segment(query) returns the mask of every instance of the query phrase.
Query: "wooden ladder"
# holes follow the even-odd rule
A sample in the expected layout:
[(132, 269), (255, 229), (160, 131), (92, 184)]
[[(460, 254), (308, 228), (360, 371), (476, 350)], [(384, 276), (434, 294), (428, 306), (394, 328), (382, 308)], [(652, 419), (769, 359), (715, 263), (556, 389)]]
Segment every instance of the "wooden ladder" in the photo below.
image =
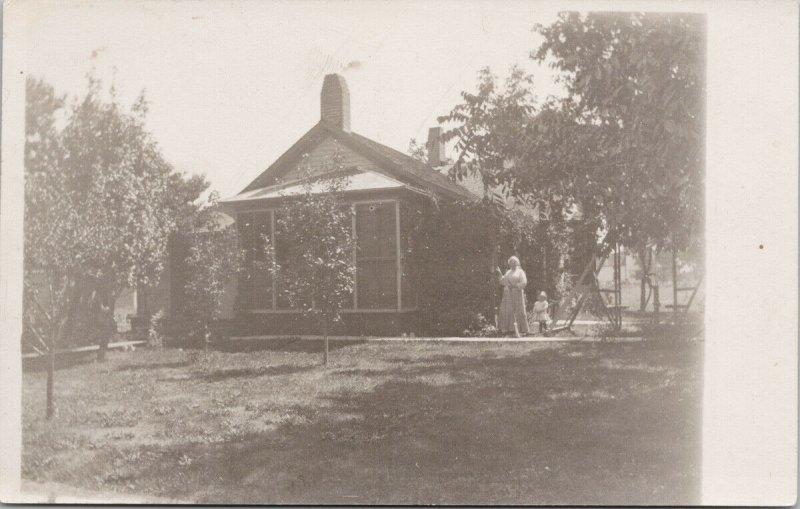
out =
[(566, 330), (571, 331), (572, 326), (590, 294), (594, 294), (599, 297), (608, 320), (617, 330), (621, 325), (619, 278), (619, 256), (617, 251), (614, 256), (615, 270), (615, 295), (615, 306), (606, 306), (601, 294), (602, 294), (597, 277), (605, 262), (605, 258), (600, 259), (598, 264), (598, 256), (593, 256), (587, 264), (575, 285), (562, 302), (570, 302), (578, 298), (576, 306), (572, 309), (567, 317), (563, 318), (563, 322), (559, 323), (558, 315), (554, 317), (553, 326), (544, 334), (548, 336)]

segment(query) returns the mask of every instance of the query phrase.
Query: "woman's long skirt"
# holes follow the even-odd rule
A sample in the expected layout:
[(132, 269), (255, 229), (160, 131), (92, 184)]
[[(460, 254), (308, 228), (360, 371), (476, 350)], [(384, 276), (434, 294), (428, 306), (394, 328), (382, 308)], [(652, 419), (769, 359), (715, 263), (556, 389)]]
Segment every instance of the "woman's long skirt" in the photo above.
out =
[(502, 332), (511, 333), (515, 332), (514, 325), (516, 321), (519, 333), (524, 334), (528, 333), (528, 323), (525, 305), (525, 297), (523, 289), (519, 288), (512, 288), (505, 286), (503, 292), (498, 319), (498, 327)]

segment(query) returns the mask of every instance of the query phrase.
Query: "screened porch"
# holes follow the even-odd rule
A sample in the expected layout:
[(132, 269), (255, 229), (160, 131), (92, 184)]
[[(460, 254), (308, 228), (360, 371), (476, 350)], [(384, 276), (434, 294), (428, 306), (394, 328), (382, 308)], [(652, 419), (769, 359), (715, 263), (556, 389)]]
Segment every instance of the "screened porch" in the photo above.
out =
[[(353, 313), (399, 312), (416, 310), (417, 302), (413, 281), (413, 269), (408, 262), (409, 235), (413, 205), (401, 199), (376, 199), (351, 202), (352, 226), (357, 248), (353, 254), (357, 270), (355, 289), (346, 312)], [(235, 215), (242, 247), (245, 252), (245, 270), (238, 282), (238, 310), (251, 313), (290, 313), (297, 312), (282, 295), (280, 283), (272, 278), (261, 262), (267, 262), (264, 238), (271, 239), (278, 265), (286, 257), (276, 225), (276, 210), (267, 208), (259, 210), (240, 211)]]

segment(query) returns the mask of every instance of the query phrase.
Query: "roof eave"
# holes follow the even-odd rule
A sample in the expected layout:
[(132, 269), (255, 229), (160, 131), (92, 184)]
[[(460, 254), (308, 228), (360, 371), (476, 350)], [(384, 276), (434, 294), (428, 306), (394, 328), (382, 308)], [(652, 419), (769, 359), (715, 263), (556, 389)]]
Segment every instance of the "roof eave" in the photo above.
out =
[[(411, 171), (356, 139), (352, 134), (320, 121), (316, 124), (247, 186), (239, 194), (266, 187), (282, 175), (283, 171), (310, 149), (313, 144), (322, 140), (325, 134), (329, 135), (350, 149), (365, 155), (393, 172), (376, 170), (389, 177), (405, 179), (415, 186), (425, 188), (431, 188), (434, 193), (458, 200), (480, 201), (481, 197), (476, 195), (465, 188), (455, 189), (421, 178)], [(395, 174), (400, 172), (402, 176)], [(223, 201), (230, 202), (229, 199)]]

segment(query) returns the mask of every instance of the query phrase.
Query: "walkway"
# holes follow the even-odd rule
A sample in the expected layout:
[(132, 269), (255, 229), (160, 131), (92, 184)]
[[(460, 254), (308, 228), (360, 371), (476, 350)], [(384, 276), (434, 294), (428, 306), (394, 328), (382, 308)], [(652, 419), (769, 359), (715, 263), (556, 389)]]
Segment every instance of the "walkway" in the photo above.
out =
[[(417, 342), (453, 342), (476, 343), (535, 343), (558, 342), (597, 342), (602, 341), (625, 342), (632, 342), (641, 341), (642, 337), (615, 337), (577, 336), (555, 336), (551, 337), (535, 336), (526, 336), (518, 338), (512, 337), (418, 337), (414, 336), (388, 337), (331, 336), (329, 336), (329, 341), (341, 341), (390, 342), (396, 341)], [(287, 335), (260, 335), (258, 336), (240, 336), (230, 337), (231, 341), (283, 340), (292, 339), (304, 341), (318, 341), (324, 339), (321, 335), (301, 335), (297, 336)]]

